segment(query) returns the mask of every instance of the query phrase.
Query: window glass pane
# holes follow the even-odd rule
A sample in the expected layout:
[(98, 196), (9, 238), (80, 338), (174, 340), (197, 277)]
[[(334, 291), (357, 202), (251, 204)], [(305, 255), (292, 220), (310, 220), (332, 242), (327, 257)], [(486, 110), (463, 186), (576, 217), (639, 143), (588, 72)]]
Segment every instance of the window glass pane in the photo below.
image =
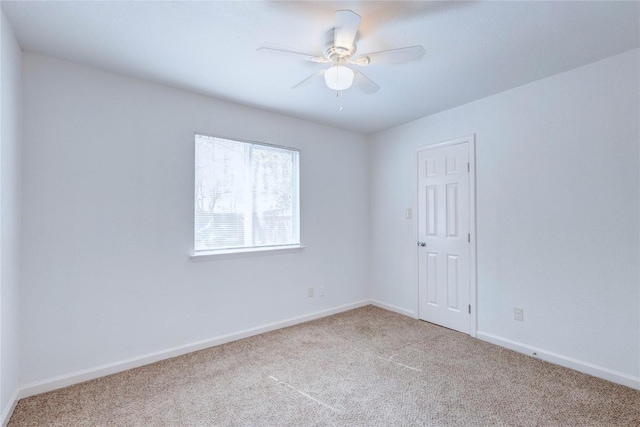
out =
[(195, 226), (195, 251), (201, 251), (267, 246), (299, 245), (298, 168), (298, 152), (281, 148), (196, 135)]
[(253, 191), (254, 201), (253, 245), (271, 245), (286, 244), (292, 241), (292, 217), (293, 213), (292, 194), (292, 152), (255, 147), (252, 151), (252, 162), (251, 166), (254, 174)]

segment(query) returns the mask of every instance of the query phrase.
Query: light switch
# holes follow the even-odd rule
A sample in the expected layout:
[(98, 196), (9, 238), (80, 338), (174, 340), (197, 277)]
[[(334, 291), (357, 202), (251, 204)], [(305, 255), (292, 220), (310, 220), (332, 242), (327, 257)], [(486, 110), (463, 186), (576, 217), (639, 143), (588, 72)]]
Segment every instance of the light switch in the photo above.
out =
[(405, 218), (408, 219), (412, 219), (412, 210), (411, 208), (407, 208), (405, 212)]

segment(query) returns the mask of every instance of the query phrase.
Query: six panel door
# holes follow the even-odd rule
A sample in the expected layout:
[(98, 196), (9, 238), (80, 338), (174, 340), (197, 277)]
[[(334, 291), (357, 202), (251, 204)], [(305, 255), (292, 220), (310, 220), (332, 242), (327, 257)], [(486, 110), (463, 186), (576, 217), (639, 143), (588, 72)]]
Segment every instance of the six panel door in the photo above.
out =
[(469, 158), (469, 143), (465, 142), (456, 144), (424, 149), (418, 153), (418, 219), (419, 263), (419, 317), (424, 320), (466, 333), (470, 333), (470, 251), (469, 234), (470, 210), (469, 193), (470, 189), (468, 168)]

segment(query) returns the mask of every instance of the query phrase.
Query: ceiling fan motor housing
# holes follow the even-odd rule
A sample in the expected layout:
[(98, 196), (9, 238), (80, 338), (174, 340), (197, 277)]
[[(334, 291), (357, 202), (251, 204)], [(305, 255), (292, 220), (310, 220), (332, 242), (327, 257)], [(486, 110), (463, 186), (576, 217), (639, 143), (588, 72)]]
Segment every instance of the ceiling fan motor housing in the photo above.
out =
[(334, 38), (335, 28), (327, 32), (324, 55), (326, 58), (336, 62), (341, 59), (346, 59), (351, 58), (354, 54), (356, 50), (355, 42), (352, 46), (338, 46), (334, 44)]

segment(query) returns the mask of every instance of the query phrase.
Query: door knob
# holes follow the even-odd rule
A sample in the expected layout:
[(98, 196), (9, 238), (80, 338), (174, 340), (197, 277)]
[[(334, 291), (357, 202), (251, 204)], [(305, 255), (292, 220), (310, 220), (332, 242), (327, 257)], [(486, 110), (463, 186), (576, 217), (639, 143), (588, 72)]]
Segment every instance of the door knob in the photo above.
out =
[(426, 246), (426, 242), (420, 241), (416, 243), (419, 245), (417, 246), (424, 247)]

